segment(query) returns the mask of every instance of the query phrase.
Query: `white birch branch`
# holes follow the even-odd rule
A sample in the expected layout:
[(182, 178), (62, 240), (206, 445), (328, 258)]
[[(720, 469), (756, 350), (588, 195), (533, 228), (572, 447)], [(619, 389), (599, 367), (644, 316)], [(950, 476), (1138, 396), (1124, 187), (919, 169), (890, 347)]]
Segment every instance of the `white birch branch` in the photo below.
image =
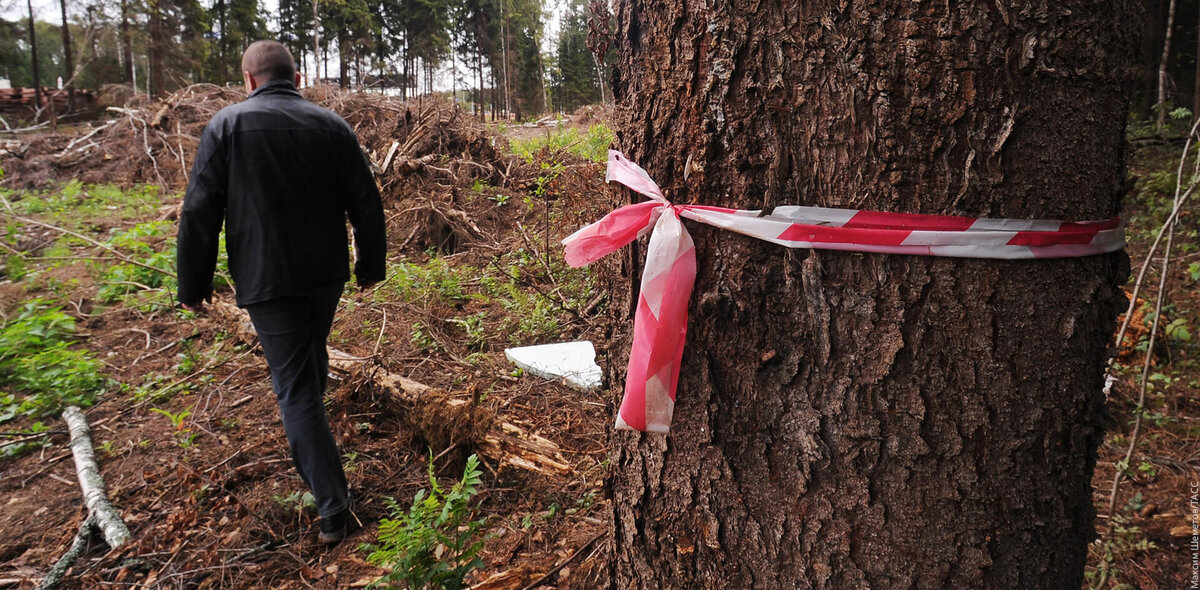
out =
[(67, 422), (71, 439), (70, 445), (74, 458), (78, 477), (89, 514), (89, 519), (93, 519), (110, 547), (116, 548), (128, 541), (131, 534), (119, 514), (106, 497), (105, 485), (94, 457), (89, 427), (82, 411), (78, 407), (70, 406), (63, 413), (63, 418)]

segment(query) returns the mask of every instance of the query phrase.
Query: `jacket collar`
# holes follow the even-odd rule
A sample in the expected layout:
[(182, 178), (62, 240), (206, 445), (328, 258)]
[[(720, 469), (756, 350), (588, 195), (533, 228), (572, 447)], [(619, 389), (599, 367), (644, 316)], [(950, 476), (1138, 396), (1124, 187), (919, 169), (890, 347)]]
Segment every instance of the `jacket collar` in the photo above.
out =
[(266, 83), (261, 85), (254, 91), (250, 94), (249, 98), (253, 98), (261, 95), (270, 94), (288, 94), (296, 96), (301, 96), (291, 80), (271, 80)]

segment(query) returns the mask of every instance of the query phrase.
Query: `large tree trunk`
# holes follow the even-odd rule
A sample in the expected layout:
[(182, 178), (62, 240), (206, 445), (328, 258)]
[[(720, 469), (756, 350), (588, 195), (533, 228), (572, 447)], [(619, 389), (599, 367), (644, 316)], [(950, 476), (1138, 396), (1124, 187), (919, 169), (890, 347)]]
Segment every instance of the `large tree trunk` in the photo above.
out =
[(161, 4), (162, 0), (149, 0), (149, 20), (148, 24), (149, 34), (149, 51), (148, 94), (154, 97), (162, 97), (165, 93), (165, 80), (164, 67), (167, 38)]
[(321, 75), (321, 57), (320, 34), (319, 0), (312, 0), (311, 3), (313, 18), (313, 30), (312, 34), (314, 51), (314, 59), (313, 57), (315, 77), (314, 75), (313, 85), (319, 84)]
[[(119, 29), (121, 41), (121, 50), (123, 58), (123, 62), (124, 82), (128, 84), (134, 84), (135, 80), (134, 67), (135, 67), (130, 30), (130, 11), (129, 0), (121, 1), (120, 7), (121, 15)], [(136, 84), (134, 90), (136, 93)]]
[[(724, 588), (1079, 588), (1094, 524), (1090, 482), (1106, 416), (1101, 375), (1128, 261), (1123, 253), (1074, 259), (1005, 261), (794, 251), (691, 222), (699, 265), (671, 434), (613, 433), (614, 586), (623, 589)], [(1018, 218), (1097, 220), (1117, 215), (1124, 177), (1123, 135), (1137, 20), (1136, 8), (1126, 2), (928, 4), (897, 0), (863, 3), (622, 0), (616, 3), (618, 62), (613, 74), (619, 147), (647, 169), (674, 202), (748, 208), (798, 204), (902, 212)]]
[(349, 87), (349, 71), (347, 60), (347, 36), (345, 32), (341, 31), (338, 38), (339, 83), (340, 88), (345, 89)]
[(72, 44), (67, 16), (66, 0), (60, 0), (62, 23), (61, 33), (64, 53), (64, 76), (66, 81), (65, 88), (67, 95), (68, 114), (75, 111), (74, 80), (75, 75), (72, 56)]
[(28, 16), (28, 31), (30, 43), (31, 57), (31, 65), (32, 85), (34, 89), (34, 93), (35, 109), (40, 110), (41, 106), (41, 87), (37, 45), (35, 21), (31, 0), (27, 0)]
[(222, 85), (226, 84), (230, 79), (228, 73), (227, 42), (226, 0), (218, 0), (216, 6), (218, 26), (220, 30), (218, 37), (219, 60), (218, 75)]
[(1170, 0), (1162, 53), (1160, 59), (1157, 80), (1156, 131), (1161, 135), (1164, 129), (1167, 107), (1167, 90), (1168, 74), (1167, 70), (1170, 54), (1177, 0)]
[(1192, 120), (1193, 124), (1200, 119), (1200, 17), (1197, 20), (1197, 43), (1194, 78), (1193, 111), (1193, 115)]

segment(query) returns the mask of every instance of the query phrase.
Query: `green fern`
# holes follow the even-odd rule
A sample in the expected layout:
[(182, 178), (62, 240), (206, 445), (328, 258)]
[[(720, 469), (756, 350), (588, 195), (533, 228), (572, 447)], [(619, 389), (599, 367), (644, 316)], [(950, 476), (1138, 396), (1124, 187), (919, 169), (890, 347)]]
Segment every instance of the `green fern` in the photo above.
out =
[(436, 480), (431, 456), (428, 469), (430, 489), (418, 491), (407, 511), (392, 498), (384, 499), (393, 518), (381, 520), (378, 536), (379, 545), (361, 545), (361, 550), (370, 551), (368, 562), (393, 570), (371, 586), (377, 588), (387, 588), (459, 590), (465, 587), (464, 577), (484, 564), (478, 556), (484, 542), (481, 531), (487, 519), (474, 519), (475, 511), (470, 504), (481, 483), (478, 457), (471, 455), (467, 460), (463, 476), (448, 492), (443, 491)]

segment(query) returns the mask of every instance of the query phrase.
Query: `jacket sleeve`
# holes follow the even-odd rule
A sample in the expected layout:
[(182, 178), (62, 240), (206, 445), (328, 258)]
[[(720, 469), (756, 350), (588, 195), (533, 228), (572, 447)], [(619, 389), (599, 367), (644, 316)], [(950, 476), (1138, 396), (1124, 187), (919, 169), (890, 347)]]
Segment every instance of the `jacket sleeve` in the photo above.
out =
[(220, 232), (225, 218), (228, 175), (225, 147), (218, 130), (220, 123), (214, 120), (205, 128), (200, 140), (180, 215), (177, 248), (178, 298), (182, 303), (193, 304), (211, 298)]
[(347, 213), (353, 230), (355, 249), (354, 275), (359, 283), (383, 281), (385, 277), (386, 244), (385, 223), (380, 194), (369, 165), (352, 131), (347, 139), (346, 162)]

